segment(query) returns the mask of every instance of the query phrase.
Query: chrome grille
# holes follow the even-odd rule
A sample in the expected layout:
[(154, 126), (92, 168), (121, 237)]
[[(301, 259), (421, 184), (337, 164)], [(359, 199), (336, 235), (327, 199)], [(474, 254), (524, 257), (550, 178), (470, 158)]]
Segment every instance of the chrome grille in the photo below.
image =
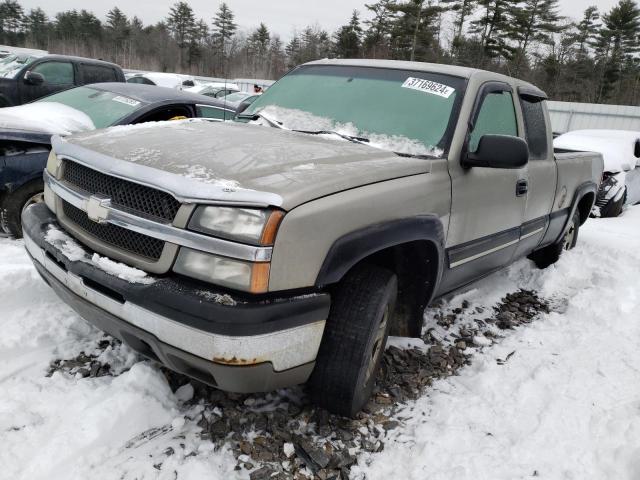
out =
[(170, 222), (173, 221), (180, 207), (180, 202), (169, 194), (152, 188), (107, 175), (72, 161), (64, 160), (62, 179), (68, 183), (85, 191), (90, 194), (100, 194), (110, 198), (113, 205), (129, 210), (135, 213), (140, 213)]
[(139, 256), (156, 261), (160, 259), (164, 246), (164, 242), (145, 235), (110, 224), (101, 224), (93, 222), (84, 211), (75, 207), (66, 201), (62, 201), (64, 215), (79, 228), (88, 234), (105, 243), (132, 253)]

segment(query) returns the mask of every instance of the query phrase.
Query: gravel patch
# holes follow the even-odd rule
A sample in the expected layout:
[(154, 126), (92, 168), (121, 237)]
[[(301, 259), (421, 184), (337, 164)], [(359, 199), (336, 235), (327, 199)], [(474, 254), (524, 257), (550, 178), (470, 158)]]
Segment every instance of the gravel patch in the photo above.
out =
[[(251, 480), (266, 480), (293, 479), (346, 480), (360, 453), (375, 453), (384, 449), (386, 434), (403, 425), (403, 418), (397, 415), (400, 406), (423, 395), (434, 380), (453, 375), (462, 367), (471, 363), (474, 354), (498, 341), (512, 330), (534, 321), (539, 315), (550, 311), (550, 304), (532, 291), (520, 290), (506, 296), (494, 307), (471, 305), (465, 301), (456, 306), (444, 302), (429, 309), (425, 313), (426, 323), (421, 340), (412, 340), (401, 346), (394, 341), (388, 346), (371, 400), (355, 419), (341, 418), (311, 405), (303, 386), (263, 394), (243, 395), (222, 392), (164, 368), (162, 369), (173, 391), (182, 402), (185, 423), (199, 427), (199, 439), (213, 442), (215, 450), (228, 448), (237, 460), (236, 470), (246, 472)], [(72, 359), (59, 359), (51, 364), (48, 375), (58, 372), (83, 377), (96, 377), (119, 374), (110, 363), (103, 361), (105, 351), (114, 351), (120, 347), (118, 340), (105, 337), (90, 354), (84, 352)], [(183, 443), (173, 444), (154, 458), (156, 469), (162, 469), (163, 459), (178, 453), (184, 457), (199, 455), (198, 451), (175, 452), (177, 448), (186, 448)], [(145, 439), (165, 435), (180, 439), (180, 425), (170, 425), (141, 434)], [(515, 351), (497, 362), (505, 364)]]

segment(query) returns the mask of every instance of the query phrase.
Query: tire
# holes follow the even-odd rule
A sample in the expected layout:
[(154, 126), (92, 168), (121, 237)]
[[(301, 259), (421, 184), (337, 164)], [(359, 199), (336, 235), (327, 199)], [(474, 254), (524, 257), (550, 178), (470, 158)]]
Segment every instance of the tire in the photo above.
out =
[(23, 210), (32, 203), (38, 203), (43, 201), (44, 189), (43, 181), (34, 181), (9, 194), (5, 198), (2, 213), (3, 226), (7, 233), (17, 238), (22, 238), (21, 214)]
[(539, 269), (544, 269), (557, 262), (559, 259), (563, 251), (573, 249), (577, 243), (579, 230), (581, 221), (580, 215), (578, 211), (576, 211), (573, 216), (567, 231), (561, 240), (557, 243), (550, 245), (532, 253), (529, 257), (536, 265)]
[(332, 295), (332, 305), (313, 373), (309, 381), (311, 400), (317, 405), (342, 416), (354, 417), (370, 398), (386, 343), (397, 296), (397, 276), (389, 270), (374, 265), (360, 265), (349, 272)]

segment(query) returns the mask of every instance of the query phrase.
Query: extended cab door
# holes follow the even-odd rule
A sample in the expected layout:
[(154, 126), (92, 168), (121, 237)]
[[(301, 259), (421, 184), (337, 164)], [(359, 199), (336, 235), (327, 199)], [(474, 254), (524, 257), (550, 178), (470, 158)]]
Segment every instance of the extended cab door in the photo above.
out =
[[(452, 198), (451, 213), (446, 246), (445, 270), (440, 293), (445, 293), (487, 274), (509, 263), (513, 257), (519, 241), (520, 231), (525, 209), (526, 197), (522, 195), (519, 189), (526, 177), (526, 167), (514, 169), (479, 167), (465, 168), (456, 154), (449, 158), (449, 169), (452, 182)], [(492, 134), (512, 136), (521, 136), (515, 104), (515, 93), (509, 84), (493, 81), (482, 84), (472, 110), (465, 142), (461, 156), (468, 152), (475, 152), (483, 135)]]
[(86, 85), (95, 83), (114, 82), (118, 82), (119, 78), (118, 73), (115, 68), (107, 65), (88, 63), (79, 63), (80, 80), (77, 84)]
[(520, 242), (515, 256), (525, 256), (538, 246), (545, 234), (554, 202), (557, 184), (557, 167), (555, 162), (552, 144), (553, 140), (549, 122), (548, 114), (545, 103), (546, 96), (542, 91), (528, 87), (519, 87), (518, 92), (526, 139), (529, 150), (529, 161), (527, 172), (526, 202)]
[[(73, 62), (60, 60), (45, 60), (37, 63), (22, 74), (19, 80), (19, 87), (21, 103), (26, 103), (51, 94), (74, 87), (75, 79), (75, 74)], [(38, 73), (44, 77), (44, 81), (40, 84), (30, 84), (24, 77), (29, 72)]]

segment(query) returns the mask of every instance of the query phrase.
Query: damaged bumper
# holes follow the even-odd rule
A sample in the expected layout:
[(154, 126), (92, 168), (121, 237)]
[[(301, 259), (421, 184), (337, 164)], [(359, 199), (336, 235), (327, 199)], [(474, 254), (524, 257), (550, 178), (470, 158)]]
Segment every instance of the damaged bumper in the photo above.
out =
[(329, 311), (330, 301), (328, 294), (314, 294), (273, 299), (231, 298), (223, 292), (204, 290), (202, 284), (178, 277), (154, 278), (147, 282), (132, 283), (107, 272), (91, 261), (93, 253), (87, 251), (85, 257), (74, 255), (70, 258), (57, 243), (46, 241), (47, 231), (59, 228), (55, 217), (43, 203), (26, 209), (22, 218), (25, 245), (38, 271), (59, 296), (86, 320), (102, 330), (120, 339), (145, 356), (160, 362), (172, 369), (224, 390), (245, 393), (271, 390), (305, 382), (311, 374)]

